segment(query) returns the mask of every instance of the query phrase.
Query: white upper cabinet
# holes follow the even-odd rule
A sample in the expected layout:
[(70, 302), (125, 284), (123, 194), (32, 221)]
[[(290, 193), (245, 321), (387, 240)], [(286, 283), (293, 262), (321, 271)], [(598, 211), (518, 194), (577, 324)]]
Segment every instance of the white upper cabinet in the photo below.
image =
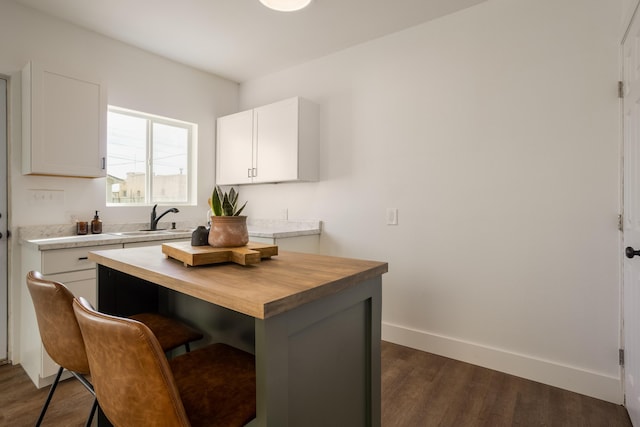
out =
[(318, 107), (310, 101), (296, 97), (246, 111), (218, 118), (217, 123), (216, 178), (217, 185), (230, 185), (254, 183), (265, 183), (295, 181), (314, 181), (318, 179)]
[(216, 171), (216, 183), (219, 185), (244, 184), (252, 182), (253, 162), (253, 110), (249, 110), (223, 117), (217, 119)]
[(22, 128), (23, 135), (22, 166), (23, 174), (68, 176), (93, 178), (105, 176), (107, 99), (105, 86), (99, 83), (63, 74), (34, 63), (28, 63), (22, 71)]

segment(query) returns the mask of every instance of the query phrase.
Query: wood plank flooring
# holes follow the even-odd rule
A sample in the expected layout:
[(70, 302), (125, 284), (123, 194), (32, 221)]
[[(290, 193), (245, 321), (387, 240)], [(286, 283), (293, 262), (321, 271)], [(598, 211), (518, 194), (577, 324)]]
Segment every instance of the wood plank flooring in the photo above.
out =
[(390, 343), (382, 342), (382, 426), (387, 427), (472, 427), (528, 426), (589, 427), (632, 427), (625, 409), (621, 406), (506, 374)]
[[(624, 407), (531, 381), (390, 343), (382, 342), (382, 427), (491, 427), (510, 426), (527, 427), (531, 426), (586, 427), (632, 427)], [(34, 426), (49, 388), (37, 390), (20, 366), (0, 365), (0, 427), (21, 427)], [(55, 426), (68, 427), (83, 426), (91, 406), (92, 397), (77, 381), (70, 379), (59, 384), (42, 427)]]
[[(0, 370), (0, 427), (34, 427), (45, 400), (49, 391), (49, 387), (37, 389), (20, 365), (1, 365)], [(94, 398), (76, 379), (70, 379), (61, 382), (57, 388), (41, 427), (54, 426), (67, 427), (84, 426)]]

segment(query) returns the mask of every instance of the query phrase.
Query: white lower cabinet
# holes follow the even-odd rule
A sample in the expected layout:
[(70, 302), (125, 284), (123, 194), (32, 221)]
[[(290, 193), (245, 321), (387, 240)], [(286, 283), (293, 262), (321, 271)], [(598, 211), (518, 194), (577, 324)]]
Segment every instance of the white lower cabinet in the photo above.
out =
[(250, 242), (269, 244), (277, 245), (279, 250), (307, 253), (319, 253), (319, 241), (320, 237), (319, 233), (314, 235), (310, 235), (287, 237), (278, 238), (256, 237), (250, 237)]
[(76, 296), (81, 296), (88, 299), (92, 304), (96, 305), (96, 274), (95, 263), (88, 260), (88, 253), (91, 251), (118, 248), (122, 248), (121, 244), (108, 245), (41, 251), (27, 247), (22, 247), (22, 276), (24, 280), (21, 297), (20, 348), (20, 363), (35, 385), (39, 388), (51, 384), (58, 369), (58, 365), (53, 362), (42, 345), (34, 309), (30, 294), (26, 286), (26, 274), (33, 270), (41, 272), (46, 279), (63, 282)]
[[(47, 250), (42, 251), (26, 246), (22, 247), (22, 269), (23, 285), (21, 295), (20, 343), (20, 362), (26, 372), (35, 385), (39, 388), (52, 384), (59, 367), (47, 354), (40, 337), (35, 311), (30, 294), (26, 286), (26, 276), (28, 272), (33, 270), (41, 272), (46, 279), (62, 282), (76, 296), (82, 296), (97, 307), (97, 293), (96, 264), (88, 259), (88, 252), (101, 250), (160, 245), (168, 241), (179, 241), (185, 239), (171, 239), (162, 241), (134, 242), (130, 243)], [(63, 378), (67, 378), (71, 375), (65, 371)]]

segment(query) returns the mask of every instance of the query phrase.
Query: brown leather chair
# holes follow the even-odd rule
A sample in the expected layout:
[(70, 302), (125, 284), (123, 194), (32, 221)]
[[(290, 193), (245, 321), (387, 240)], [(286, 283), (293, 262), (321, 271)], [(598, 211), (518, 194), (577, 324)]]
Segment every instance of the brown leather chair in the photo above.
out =
[(96, 394), (102, 410), (110, 422), (118, 427), (161, 426), (227, 427), (242, 426), (255, 418), (256, 410), (255, 359), (253, 355), (221, 343), (210, 345), (168, 360), (163, 356), (161, 347), (148, 327), (134, 320), (98, 313), (84, 298), (75, 298), (73, 305), (76, 317), (83, 335)]
[[(62, 283), (44, 279), (40, 272), (32, 271), (27, 274), (26, 281), (34, 305), (36, 317), (42, 342), (48, 354), (60, 367), (39, 417), (36, 426), (41, 424), (58, 383), (64, 369), (69, 371), (95, 396), (92, 385), (84, 376), (90, 373), (90, 366), (88, 362), (82, 335), (72, 308), (74, 296)], [(192, 328), (176, 320), (152, 313), (144, 313), (136, 316), (140, 321), (148, 322), (151, 329), (157, 335), (163, 350), (168, 351), (183, 345), (189, 350), (188, 346), (189, 342), (201, 339), (203, 335)], [(95, 401), (85, 425), (90, 426), (96, 407), (97, 403)]]

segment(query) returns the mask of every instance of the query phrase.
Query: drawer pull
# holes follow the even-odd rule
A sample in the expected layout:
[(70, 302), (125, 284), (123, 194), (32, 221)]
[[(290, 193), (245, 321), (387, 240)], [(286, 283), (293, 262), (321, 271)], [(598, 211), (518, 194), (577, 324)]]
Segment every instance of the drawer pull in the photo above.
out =
[(83, 256), (85, 257), (79, 257), (78, 259), (79, 261), (84, 260), (88, 260), (88, 256)]

